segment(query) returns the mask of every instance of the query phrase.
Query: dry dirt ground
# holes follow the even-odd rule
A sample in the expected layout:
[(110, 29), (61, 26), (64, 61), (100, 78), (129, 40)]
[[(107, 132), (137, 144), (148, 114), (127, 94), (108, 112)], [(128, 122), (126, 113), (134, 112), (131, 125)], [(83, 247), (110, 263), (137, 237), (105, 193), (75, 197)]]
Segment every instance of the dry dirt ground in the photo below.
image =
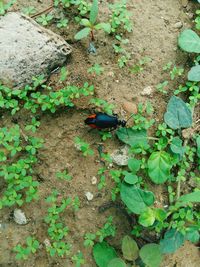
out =
[[(48, 206), (44, 200), (55, 187), (63, 197), (78, 196), (81, 202), (80, 210), (75, 215), (69, 211), (65, 211), (63, 215), (64, 221), (70, 230), (68, 240), (73, 246), (73, 252), (82, 251), (86, 260), (85, 267), (94, 267), (95, 263), (92, 258), (90, 249), (85, 249), (83, 245), (83, 235), (88, 232), (96, 232), (105, 222), (107, 216), (112, 215), (117, 229), (117, 236), (109, 240), (119, 250), (122, 236), (130, 233), (131, 228), (126, 218), (119, 210), (112, 208), (102, 213), (97, 212), (99, 207), (110, 200), (110, 193), (109, 182), (105, 190), (98, 191), (97, 186), (91, 184), (91, 178), (97, 175), (98, 170), (101, 166), (98, 160), (97, 143), (101, 140), (96, 132), (88, 132), (88, 128), (82, 123), (89, 112), (87, 103), (80, 101), (74, 109), (63, 109), (53, 115), (46, 113), (40, 117), (41, 126), (37, 134), (45, 140), (44, 148), (39, 151), (39, 164), (35, 167), (42, 180), (39, 189), (40, 200), (26, 204), (22, 208), (30, 222), (24, 226), (16, 225), (10, 217), (14, 208), (1, 210), (0, 217), (1, 228), (0, 235), (0, 266), (39, 267), (58, 266), (67, 267), (74, 266), (70, 259), (51, 258), (45, 251), (44, 241), (47, 237), (47, 226), (44, 221)], [(122, 106), (125, 101), (132, 101), (136, 104), (150, 100), (155, 109), (154, 118), (159, 121), (161, 120), (169, 98), (176, 86), (177, 81), (171, 82), (168, 88), (169, 94), (164, 96), (156, 91), (155, 86), (168, 76), (162, 72), (162, 68), (167, 62), (171, 61), (179, 66), (187, 67), (187, 55), (177, 49), (177, 37), (180, 31), (174, 25), (181, 20), (184, 29), (192, 26), (191, 14), (194, 10), (193, 3), (189, 3), (185, 9), (179, 0), (129, 0), (128, 9), (132, 13), (133, 31), (127, 35), (130, 41), (128, 48), (132, 55), (132, 64), (136, 64), (144, 55), (149, 57), (153, 60), (144, 67), (144, 71), (137, 75), (133, 74), (126, 68), (120, 70), (116, 63), (117, 59), (112, 50), (111, 39), (105, 38), (105, 34), (98, 34), (96, 42), (97, 50), (97, 56), (87, 55), (88, 41), (74, 42), (73, 37), (77, 29), (69, 30), (58, 30), (52, 26), (50, 28), (63, 36), (73, 46), (73, 54), (66, 64), (69, 72), (69, 82), (80, 85), (87, 81), (95, 86), (95, 95), (116, 105), (116, 113), (125, 116)], [(173, 255), (166, 256), (161, 267), (198, 267), (200, 261), (198, 249), (191, 243), (187, 243)], [(42, 245), (38, 253), (25, 262), (15, 262), (15, 255), (11, 250), (18, 242), (24, 243), (25, 237), (32, 234), (36, 236)], [(73, 140), (75, 136), (83, 137), (95, 149), (95, 156), (83, 158), (80, 153), (75, 150)], [(51, 1), (32, 1), (19, 0), (14, 7), (17, 11), (28, 6), (35, 6), (38, 12), (49, 6)], [(98, 78), (88, 74), (86, 70), (95, 63), (102, 64), (106, 71)], [(70, 183), (57, 181), (54, 174), (67, 168), (74, 179)], [(106, 151), (111, 152), (120, 146), (119, 141), (114, 138), (105, 143)], [(29, 113), (19, 113), (18, 120), (22, 127), (29, 121)], [(150, 85), (154, 89), (150, 97), (141, 96), (141, 90)], [(106, 1), (102, 0), (100, 7), (100, 19), (107, 14)], [(94, 199), (88, 203), (84, 194), (88, 191), (94, 193)], [(5, 115), (5, 120), (0, 122), (1, 127), (6, 122), (6, 126), (12, 125), (11, 118)], [(50, 84), (57, 80), (56, 73), (51, 79)], [(158, 198), (163, 197), (158, 193)]]

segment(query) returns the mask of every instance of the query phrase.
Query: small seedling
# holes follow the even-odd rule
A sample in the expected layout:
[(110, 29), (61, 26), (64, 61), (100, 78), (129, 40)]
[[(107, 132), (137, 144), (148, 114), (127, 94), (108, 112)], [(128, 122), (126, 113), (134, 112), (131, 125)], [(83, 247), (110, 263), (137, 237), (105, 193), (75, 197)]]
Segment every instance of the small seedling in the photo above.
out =
[(89, 144), (87, 143), (82, 139), (78, 137), (75, 137), (74, 141), (75, 143), (75, 147), (83, 153), (83, 156), (88, 156), (88, 155), (90, 156), (94, 155), (94, 151), (91, 149)]
[(56, 177), (61, 180), (71, 181), (72, 180), (72, 176), (70, 175), (69, 174), (67, 170), (62, 171), (64, 172), (58, 172), (56, 173)]
[(87, 72), (90, 73), (92, 73), (93, 75), (93, 73), (97, 75), (101, 75), (103, 73), (104, 69), (103, 67), (102, 67), (98, 64), (94, 64), (92, 67), (88, 68)]
[(57, 24), (57, 28), (63, 28), (67, 27), (68, 23), (68, 19), (60, 19)]
[(167, 87), (168, 83), (168, 81), (163, 81), (165, 82), (159, 83), (156, 87), (156, 89), (160, 92), (164, 94), (167, 94), (169, 92), (164, 89)]
[(41, 16), (36, 19), (38, 23), (42, 24), (43, 26), (47, 26), (48, 25), (51, 20), (52, 22), (53, 16), (49, 14), (45, 15), (47, 14), (42, 14)]
[(7, 3), (4, 3), (4, 1), (0, 1), (0, 16), (5, 14), (11, 6), (15, 3), (16, 3), (16, 0), (10, 0), (12, 1), (7, 1)]
[(105, 32), (110, 33), (110, 24), (108, 23), (100, 23), (96, 24), (97, 19), (98, 15), (98, 0), (93, 0), (92, 7), (91, 7), (89, 20), (87, 19), (82, 19), (80, 23), (81, 25), (85, 27), (76, 34), (75, 37), (76, 40), (80, 40), (87, 37), (89, 35), (91, 35), (91, 39), (92, 43), (95, 39), (94, 36), (94, 31), (97, 30), (103, 29)]
[(31, 6), (28, 6), (30, 7), (23, 8), (22, 12), (27, 15), (32, 15), (36, 13), (36, 11), (35, 7)]

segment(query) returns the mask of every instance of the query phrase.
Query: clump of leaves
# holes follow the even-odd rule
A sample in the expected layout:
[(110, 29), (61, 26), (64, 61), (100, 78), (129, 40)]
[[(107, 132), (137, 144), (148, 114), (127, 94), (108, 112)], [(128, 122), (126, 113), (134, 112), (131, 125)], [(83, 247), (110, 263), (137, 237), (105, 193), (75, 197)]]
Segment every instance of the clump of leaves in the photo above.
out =
[(91, 149), (89, 144), (79, 137), (75, 137), (74, 141), (75, 145), (76, 148), (83, 153), (83, 156), (89, 156), (87, 155), (91, 156), (94, 155), (94, 151)]
[(36, 21), (44, 26), (46, 26), (52, 21), (53, 17), (51, 14), (47, 14), (46, 16), (46, 14), (42, 14), (41, 16), (36, 19)]
[(29, 256), (29, 255), (33, 253), (33, 254), (36, 253), (36, 252), (39, 248), (39, 244), (38, 240), (33, 237), (30, 236), (26, 238), (26, 247), (19, 244), (13, 248), (13, 251), (17, 253), (16, 255), (16, 259), (19, 260), (27, 260)]

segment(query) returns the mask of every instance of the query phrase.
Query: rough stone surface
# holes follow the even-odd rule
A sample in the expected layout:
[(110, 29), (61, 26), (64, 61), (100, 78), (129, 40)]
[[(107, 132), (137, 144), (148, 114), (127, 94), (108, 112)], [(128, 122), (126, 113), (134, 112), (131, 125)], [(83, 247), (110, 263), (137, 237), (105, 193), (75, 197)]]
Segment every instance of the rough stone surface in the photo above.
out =
[(26, 84), (30, 84), (32, 81), (32, 77), (42, 74), (44, 74), (46, 78), (54, 68), (61, 66), (66, 61), (67, 55), (71, 53), (71, 47), (67, 44), (63, 38), (49, 30), (42, 27), (32, 19), (19, 13), (11, 12), (4, 16), (0, 16), (0, 80), (5, 84), (15, 87), (22, 87)]
[(114, 151), (111, 155), (111, 157), (114, 163), (118, 165), (119, 166), (124, 166), (128, 165), (129, 155), (128, 156), (129, 147), (127, 146), (123, 146), (122, 148), (115, 150)]
[(94, 195), (90, 192), (86, 192), (85, 195), (88, 201), (91, 201), (94, 197)]
[(26, 222), (28, 222), (26, 217), (24, 213), (21, 209), (15, 209), (14, 212), (14, 221), (18, 224), (23, 225), (28, 223)]

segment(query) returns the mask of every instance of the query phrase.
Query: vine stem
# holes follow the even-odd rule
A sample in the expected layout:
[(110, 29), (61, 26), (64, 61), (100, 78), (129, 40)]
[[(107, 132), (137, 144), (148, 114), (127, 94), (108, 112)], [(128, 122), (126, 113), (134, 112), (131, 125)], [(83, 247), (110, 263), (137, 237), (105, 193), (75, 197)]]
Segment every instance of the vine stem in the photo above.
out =
[(34, 18), (38, 16), (51, 10), (54, 6), (54, 5), (49, 6), (51, 7), (45, 8), (47, 9), (40, 11), (42, 12), (38, 12), (38, 13), (31, 16), (31, 18)]
[[(177, 201), (180, 197), (181, 187), (181, 179), (179, 179), (177, 183), (177, 190), (176, 195), (176, 199)], [(188, 140), (187, 138), (184, 142), (183, 147), (187, 146)]]

